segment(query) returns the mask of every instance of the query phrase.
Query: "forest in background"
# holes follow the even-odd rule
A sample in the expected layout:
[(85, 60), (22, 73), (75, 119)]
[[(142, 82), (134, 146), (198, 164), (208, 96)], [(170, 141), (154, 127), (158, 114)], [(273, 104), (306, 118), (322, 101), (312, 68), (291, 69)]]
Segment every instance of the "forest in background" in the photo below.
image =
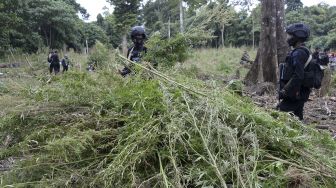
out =
[[(273, 109), (278, 102), (276, 86), (270, 79), (276, 77), (277, 57), (281, 58), (287, 46), (281, 34), (285, 25), (282, 15), (276, 24), (268, 21), (279, 17), (277, 12), (284, 13), (284, 0), (264, 0), (261, 7), (249, 8), (248, 0), (238, 0), (234, 2), (193, 0), (183, 1), (150, 1), (143, 5), (137, 0), (110, 0), (116, 8), (112, 14), (106, 9), (104, 14), (98, 15), (96, 22), (86, 23), (79, 16), (88, 17), (87, 11), (74, 1), (20, 0), (1, 0), (1, 20), (6, 26), (1, 28), (1, 49), (6, 58), (0, 58), (3, 66), (0, 71), (0, 187), (137, 187), (142, 188), (181, 187), (336, 187), (336, 141), (336, 117), (335, 73), (331, 78), (330, 90), (326, 97), (319, 97), (313, 92), (305, 109), (304, 122), (287, 114)], [(287, 1), (287, 24), (302, 19), (312, 23), (312, 38), (308, 45), (333, 48), (333, 8), (322, 4), (311, 7), (303, 7), (299, 0)], [(143, 60), (154, 59), (160, 63), (158, 69), (153, 69), (147, 61), (141, 64), (128, 61), (117, 49), (126, 44), (131, 26), (145, 24), (150, 39), (145, 43), (149, 50)], [(61, 58), (66, 48), (75, 49), (66, 52), (70, 59), (70, 70), (63, 74), (51, 75), (47, 70), (46, 54), (48, 49), (63, 49), (60, 53)], [(134, 74), (123, 78), (117, 71), (130, 63), (134, 65)], [(245, 50), (256, 59), (253, 64), (239, 63), (241, 55)], [(256, 75), (257, 85), (245, 85), (246, 75)], [(97, 62), (97, 68), (93, 71), (84, 68), (91, 62)], [(90, 48), (89, 54), (77, 53), (82, 52), (87, 40)], [(234, 8), (235, 4), (243, 7), (239, 13)], [(253, 44), (260, 47), (258, 51), (252, 48)], [(268, 19), (260, 24), (260, 17)], [(264, 29), (269, 25), (273, 25), (273, 29)], [(258, 79), (262, 73), (265, 79)]]
[[(111, 48), (120, 48), (122, 41), (126, 40), (131, 27), (137, 25), (144, 25), (149, 36), (158, 32), (162, 38), (173, 37), (182, 32), (186, 34), (194, 34), (199, 40), (193, 47), (248, 46), (258, 46), (260, 35), (260, 29), (261, 9), (259, 5), (254, 8), (244, 1), (231, 2), (224, 0), (213, 1), (205, 0), (190, 0), (181, 2), (180, 0), (162, 0), (148, 1), (144, 4), (141, 0), (131, 0), (127, 1), (115, 0), (109, 0), (115, 8), (112, 14), (108, 9), (104, 9), (105, 12), (97, 16), (97, 21), (88, 23), (82, 20), (89, 16), (86, 10), (74, 0), (2, 0), (0, 4), (0, 20), (3, 24), (0, 30), (0, 51), (3, 56), (10, 48), (22, 52), (34, 53), (42, 49), (73, 49), (78, 52), (83, 52), (87, 42), (88, 47), (92, 48), (97, 40)], [(311, 27), (312, 35), (309, 44), (312, 48), (318, 46), (322, 48), (336, 48), (336, 19), (336, 7), (323, 4), (308, 7), (304, 7), (300, 0), (286, 0), (286, 24), (302, 21)], [(239, 11), (234, 8), (238, 3), (242, 7)]]

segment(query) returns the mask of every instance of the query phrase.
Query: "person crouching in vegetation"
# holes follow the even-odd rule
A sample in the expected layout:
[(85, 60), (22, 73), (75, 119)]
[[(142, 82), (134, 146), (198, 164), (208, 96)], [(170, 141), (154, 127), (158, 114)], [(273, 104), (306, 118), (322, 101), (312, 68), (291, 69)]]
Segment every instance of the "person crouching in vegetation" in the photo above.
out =
[(300, 23), (296, 23), (291, 25), (286, 28), (287, 38), (287, 42), (290, 47), (292, 47), (292, 50), (286, 58), (286, 62), (280, 65), (280, 83), (279, 98), (281, 101), (278, 106), (278, 110), (286, 112), (291, 112), (301, 120), (303, 120), (303, 113), (304, 103), (307, 102), (311, 91), (311, 89), (303, 86), (304, 72), (305, 65), (308, 60), (310, 55), (310, 51), (304, 46), (304, 42), (307, 41), (310, 35), (310, 31), (309, 27), (305, 25)]
[(51, 56), (51, 61), (49, 69), (50, 73), (51, 74), (54, 70), (55, 75), (59, 73), (60, 69), (60, 62), (58, 54), (56, 50), (55, 50), (53, 54)]
[(69, 59), (67, 55), (65, 55), (61, 62), (63, 68), (62, 72), (65, 73), (63, 72), (68, 71), (69, 63)]
[(250, 60), (250, 57), (247, 51), (245, 50), (241, 58), (240, 64), (242, 65), (250, 63), (252, 63), (254, 62)]
[[(143, 27), (139, 26), (136, 26), (131, 29), (131, 33), (130, 33), (133, 44), (133, 46), (132, 47), (128, 49), (127, 58), (132, 61), (138, 63), (140, 63), (143, 56), (147, 51), (147, 49), (144, 45), (144, 42), (146, 39), (145, 29)], [(132, 72), (130, 68), (129, 67), (125, 67), (121, 70), (119, 70), (119, 73), (124, 77)]]

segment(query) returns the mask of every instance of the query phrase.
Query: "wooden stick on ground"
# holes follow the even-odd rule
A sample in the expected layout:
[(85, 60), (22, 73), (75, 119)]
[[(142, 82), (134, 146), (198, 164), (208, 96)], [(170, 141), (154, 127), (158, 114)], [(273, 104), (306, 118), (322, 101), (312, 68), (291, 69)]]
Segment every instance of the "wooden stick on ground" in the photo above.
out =
[(33, 68), (33, 67), (29, 60), (27, 56), (25, 56), (26, 61), (31, 68)]
[(154, 74), (155, 75), (160, 77), (166, 80), (167, 81), (172, 83), (188, 91), (190, 91), (197, 94), (207, 97), (208, 96), (204, 93), (197, 91), (194, 90), (184, 85), (177, 82), (165, 75), (161, 73), (154, 69), (150, 69), (138, 63), (131, 61), (123, 56), (119, 54), (119, 57), (123, 58), (121, 59), (129, 63), (140, 67)]
[(17, 62), (13, 53), (11, 49), (9, 49), (10, 52), (15, 64), (17, 63)]

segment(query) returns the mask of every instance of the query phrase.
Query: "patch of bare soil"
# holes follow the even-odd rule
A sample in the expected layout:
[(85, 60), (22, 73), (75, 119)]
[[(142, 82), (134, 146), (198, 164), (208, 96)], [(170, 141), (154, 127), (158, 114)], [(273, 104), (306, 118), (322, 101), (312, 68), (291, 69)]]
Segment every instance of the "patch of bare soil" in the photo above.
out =
[[(309, 101), (305, 103), (304, 110), (304, 124), (313, 124), (316, 128), (320, 129), (329, 130), (332, 134), (335, 139), (336, 137), (336, 89), (332, 89), (329, 96), (323, 97), (318, 97), (317, 90), (312, 91), (310, 95)], [(244, 92), (244, 95), (249, 97), (253, 100), (255, 104), (261, 107), (268, 109), (275, 109), (279, 102), (277, 98), (277, 93), (274, 87), (267, 83), (263, 83), (256, 86), (247, 87)]]
[(5, 171), (9, 171), (11, 169), (15, 162), (15, 159), (11, 157), (9, 158), (4, 160), (0, 160), (0, 172)]
[(317, 124), (317, 128), (323, 129), (327, 129), (333, 132), (334, 133), (336, 133), (336, 97), (335, 95), (336, 89), (332, 89), (331, 93), (329, 96), (323, 97), (319, 97), (316, 95), (317, 91), (313, 91), (310, 98), (311, 100), (306, 103), (304, 111), (305, 113), (304, 119), (305, 117), (307, 123), (315, 123)]

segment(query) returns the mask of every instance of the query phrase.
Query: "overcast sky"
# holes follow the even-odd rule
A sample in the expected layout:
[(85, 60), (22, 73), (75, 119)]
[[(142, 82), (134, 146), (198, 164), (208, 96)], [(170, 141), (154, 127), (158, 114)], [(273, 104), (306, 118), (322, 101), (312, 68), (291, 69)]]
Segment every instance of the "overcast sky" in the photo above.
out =
[[(89, 21), (95, 21), (98, 14), (103, 12), (103, 7), (106, 6), (111, 9), (111, 5), (104, 0), (76, 0), (77, 2), (87, 9), (87, 10), (90, 15)], [(304, 5), (305, 6), (309, 6), (317, 4), (321, 2), (324, 2), (330, 5), (332, 5), (336, 6), (336, 0), (301, 0), (301, 1)]]

